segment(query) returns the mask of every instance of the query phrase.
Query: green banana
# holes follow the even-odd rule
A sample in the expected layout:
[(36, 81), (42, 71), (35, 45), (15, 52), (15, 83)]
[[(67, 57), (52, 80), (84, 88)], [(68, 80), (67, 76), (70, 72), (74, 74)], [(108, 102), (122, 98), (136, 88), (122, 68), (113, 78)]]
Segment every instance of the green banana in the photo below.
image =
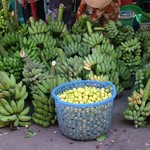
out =
[(19, 114), (18, 116), (19, 120), (25, 122), (30, 120), (31, 118), (31, 116), (27, 116), (21, 115)]

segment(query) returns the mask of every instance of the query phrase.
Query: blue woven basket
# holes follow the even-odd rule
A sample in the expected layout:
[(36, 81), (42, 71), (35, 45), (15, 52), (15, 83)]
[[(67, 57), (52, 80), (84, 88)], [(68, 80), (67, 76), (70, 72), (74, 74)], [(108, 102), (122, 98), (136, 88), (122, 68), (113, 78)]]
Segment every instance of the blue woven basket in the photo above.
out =
[[(55, 102), (57, 113), (59, 128), (63, 135), (75, 140), (91, 140), (95, 139), (103, 133), (107, 133), (109, 131), (111, 124), (112, 117), (113, 101), (116, 96), (116, 91), (115, 87), (112, 83), (108, 82), (103, 82), (88, 80), (82, 80), (80, 81), (75, 81), (66, 83), (56, 87), (52, 92), (52, 95), (55, 100)], [(80, 87), (84, 87), (85, 86), (90, 86), (94, 87), (101, 88), (111, 87), (111, 91), (112, 95), (110, 98), (103, 101), (94, 103), (86, 104), (75, 104), (61, 101), (57, 95), (67, 90)]]

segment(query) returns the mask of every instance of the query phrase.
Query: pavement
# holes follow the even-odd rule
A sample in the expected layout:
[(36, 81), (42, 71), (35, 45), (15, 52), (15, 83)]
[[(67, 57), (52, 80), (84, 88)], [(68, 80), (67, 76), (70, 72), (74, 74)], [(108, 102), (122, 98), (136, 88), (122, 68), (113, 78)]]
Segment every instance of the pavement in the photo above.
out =
[(66, 137), (60, 133), (58, 126), (52, 126), (48, 128), (44, 128), (34, 124), (30, 126), (30, 130), (34, 131), (36, 134), (34, 137), (30, 138), (25, 138), (27, 129), (23, 128), (25, 127), (20, 127), (19, 129), (12, 131), (8, 129), (10, 128), (4, 128), (0, 129), (0, 150), (150, 150), (150, 123), (145, 127), (141, 127), (137, 129), (133, 128), (133, 123), (128, 121), (124, 119), (123, 115), (123, 111), (126, 109), (127, 105), (127, 96), (130, 95), (131, 90), (127, 90), (118, 98), (115, 99), (114, 104), (113, 116), (111, 128), (105, 140), (101, 142), (96, 141), (75, 141)]

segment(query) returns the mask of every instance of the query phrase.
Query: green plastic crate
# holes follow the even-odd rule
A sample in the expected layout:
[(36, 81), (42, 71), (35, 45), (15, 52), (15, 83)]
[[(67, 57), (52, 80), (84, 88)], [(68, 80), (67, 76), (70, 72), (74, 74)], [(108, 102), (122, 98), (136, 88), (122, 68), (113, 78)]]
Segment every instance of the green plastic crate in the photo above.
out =
[[(150, 19), (146, 17), (142, 14), (136, 14), (136, 18), (139, 23), (143, 23), (150, 22)], [(150, 13), (146, 13), (149, 15), (150, 15)]]

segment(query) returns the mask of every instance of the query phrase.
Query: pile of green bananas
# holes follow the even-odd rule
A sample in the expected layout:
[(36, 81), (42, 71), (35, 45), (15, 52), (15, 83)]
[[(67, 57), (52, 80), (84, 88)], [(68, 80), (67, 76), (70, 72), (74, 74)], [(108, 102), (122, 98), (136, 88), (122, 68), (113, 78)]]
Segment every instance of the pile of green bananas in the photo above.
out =
[(26, 92), (26, 87), (22, 82), (16, 83), (16, 80), (13, 74), (12, 73), (9, 77), (8, 74), (5, 72), (0, 72), (0, 127), (11, 126), (9, 127), (14, 128), (18, 126), (27, 126), (31, 124), (30, 122), (31, 116), (28, 115), (30, 108), (29, 107), (25, 107), (25, 99), (27, 98), (28, 94), (27, 90)]
[(11, 57), (5, 57), (0, 60), (0, 71), (4, 71), (8, 73), (9, 74), (14, 74), (15, 77), (17, 81), (20, 81), (22, 77), (23, 63), (21, 60), (22, 59), (20, 59), (15, 56)]
[(127, 67), (132, 74), (134, 75), (134, 74), (136, 70), (136, 69), (140, 67), (141, 59), (141, 44), (137, 38), (133, 38), (135, 39), (127, 40), (126, 42), (122, 42), (120, 46), (119, 47), (119, 48), (122, 52), (122, 57), (121, 57)]
[(6, 21), (4, 17), (4, 10), (2, 9), (0, 9), (0, 36), (4, 36), (4, 34), (8, 32), (8, 29), (6, 25)]

